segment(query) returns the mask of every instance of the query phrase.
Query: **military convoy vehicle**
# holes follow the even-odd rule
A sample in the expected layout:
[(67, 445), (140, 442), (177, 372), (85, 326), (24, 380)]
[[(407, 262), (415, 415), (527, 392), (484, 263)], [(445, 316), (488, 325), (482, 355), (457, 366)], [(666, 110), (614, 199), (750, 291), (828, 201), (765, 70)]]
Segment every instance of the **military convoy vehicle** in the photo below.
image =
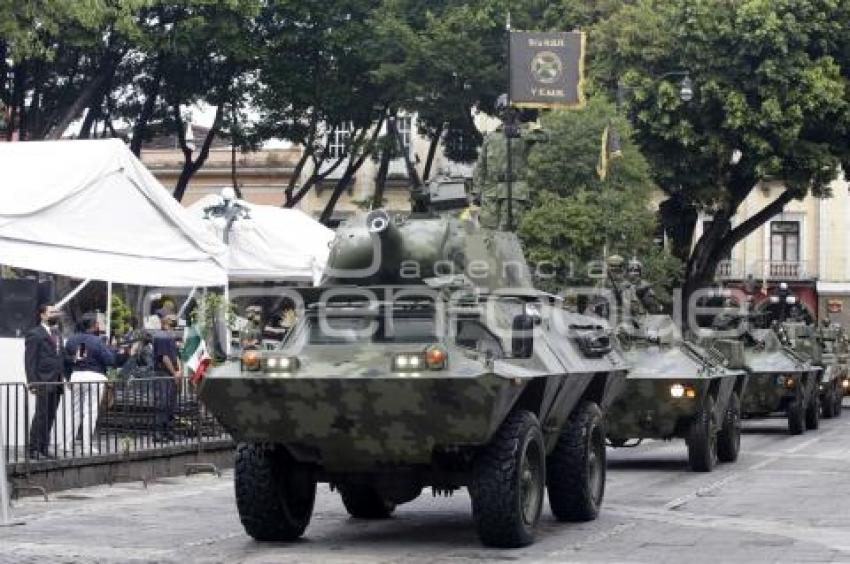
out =
[(840, 328), (833, 326), (819, 327), (799, 321), (779, 323), (776, 330), (780, 332), (780, 338), (813, 365), (819, 368), (818, 391), (817, 400), (821, 415), (826, 419), (841, 415), (841, 406), (844, 392), (843, 387), (847, 377), (846, 356), (842, 359), (842, 344), (840, 336)]
[(340, 227), (332, 247), (326, 281), (320, 288), (300, 290), (305, 306), (296, 326), (277, 351), (250, 351), (209, 371), (200, 388), (201, 399), (239, 443), (235, 469), (236, 505), (245, 530), (258, 541), (294, 540), (303, 534), (311, 518), (317, 483), (329, 483), (353, 518), (374, 519), (387, 518), (398, 505), (414, 500), (427, 487), (446, 495), (466, 486), (472, 499), (472, 515), (481, 541), (488, 546), (517, 547), (532, 543), (547, 488), (551, 511), (562, 522), (595, 519), (603, 499), (606, 470), (604, 415), (624, 382), (627, 365), (604, 321), (566, 311), (557, 298), (535, 290), (516, 235), (480, 228), (457, 211), (467, 204), (463, 184), (443, 181), (429, 184), (408, 218), (393, 218), (381, 209), (355, 217)]
[[(742, 399), (742, 414), (744, 418), (765, 416), (779, 412), (786, 413), (790, 434), (801, 434), (807, 429), (817, 428), (819, 420), (818, 403), (818, 381), (819, 369), (808, 362), (804, 356), (794, 350), (788, 342), (784, 342), (775, 328), (758, 328), (758, 314), (723, 314), (715, 320), (714, 329), (722, 332), (723, 338), (704, 338), (700, 341), (704, 346), (717, 348), (726, 358), (730, 369), (743, 368), (748, 374), (747, 386)], [(740, 361), (738, 351), (743, 343), (744, 353)], [(735, 339), (724, 333), (729, 332)]]
[[(737, 461), (740, 445), (741, 399), (746, 388), (747, 376), (744, 370), (727, 368), (726, 359), (715, 350), (707, 350), (685, 340), (671, 318), (665, 315), (647, 315), (634, 320), (636, 326), (625, 333), (620, 332), (620, 341), (630, 368), (624, 391), (614, 402), (608, 414), (607, 425), (608, 442), (615, 447), (636, 446), (644, 439), (685, 439), (688, 450), (688, 461), (694, 471), (708, 472), (713, 469), (717, 461), (732, 462)], [(727, 347), (727, 353), (743, 357), (743, 346), (736, 342)]]
[[(833, 392), (833, 417), (839, 417), (842, 413), (843, 397), (850, 392), (850, 343), (846, 332), (840, 324), (830, 322), (826, 320), (820, 329), (819, 338), (822, 344), (825, 363), (835, 367), (837, 385)], [(829, 404), (822, 395), (822, 406)]]

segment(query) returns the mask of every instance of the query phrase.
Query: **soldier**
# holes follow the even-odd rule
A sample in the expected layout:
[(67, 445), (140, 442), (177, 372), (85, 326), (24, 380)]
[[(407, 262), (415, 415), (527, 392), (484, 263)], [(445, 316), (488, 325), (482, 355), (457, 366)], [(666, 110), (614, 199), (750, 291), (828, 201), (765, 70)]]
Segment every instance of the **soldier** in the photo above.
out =
[[(482, 145), (473, 175), (473, 194), (481, 201), (480, 223), (482, 227), (509, 230), (516, 226), (523, 213), (528, 209), (530, 196), (526, 176), (528, 154), (536, 142), (545, 142), (547, 136), (539, 127), (526, 124), (517, 127), (513, 122), (512, 108), (503, 107), (503, 119), (505, 123), (486, 136)], [(509, 225), (508, 210), (508, 181), (511, 177), (510, 197), (512, 201), (513, 225)], [(511, 144), (512, 166), (508, 167), (507, 155), (509, 138)], [(531, 113), (519, 115), (530, 122)]]
[(637, 258), (633, 258), (628, 262), (627, 272), (627, 276), (630, 286), (635, 298), (632, 305), (633, 315), (644, 315), (647, 313), (659, 313), (662, 308), (655, 294), (651, 284), (642, 279), (642, 264)]
[[(614, 254), (606, 258), (606, 267), (607, 277), (601, 285), (611, 290), (618, 313), (622, 314), (622, 308), (624, 300), (624, 287), (627, 283), (624, 274), (624, 260), (622, 256)], [(596, 315), (610, 320), (611, 309), (611, 305), (608, 299), (601, 296), (592, 300), (591, 309)]]

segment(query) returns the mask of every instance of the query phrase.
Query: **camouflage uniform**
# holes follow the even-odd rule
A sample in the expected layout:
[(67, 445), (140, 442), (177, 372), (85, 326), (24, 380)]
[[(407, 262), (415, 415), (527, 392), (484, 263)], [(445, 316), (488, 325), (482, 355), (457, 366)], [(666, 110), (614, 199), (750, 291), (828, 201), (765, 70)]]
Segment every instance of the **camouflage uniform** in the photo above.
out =
[[(481, 200), (480, 226), (488, 228), (508, 230), (508, 174), (507, 141), (504, 130), (501, 125), (493, 132), (487, 134), (482, 145), (473, 175), (473, 194)], [(534, 143), (544, 141), (546, 137), (545, 133), (538, 129), (534, 130), (527, 126), (522, 126), (520, 138), (511, 138), (512, 164), (512, 176), (511, 195), (514, 226), (516, 226), (523, 213), (528, 209), (530, 195), (526, 176), (528, 155)]]

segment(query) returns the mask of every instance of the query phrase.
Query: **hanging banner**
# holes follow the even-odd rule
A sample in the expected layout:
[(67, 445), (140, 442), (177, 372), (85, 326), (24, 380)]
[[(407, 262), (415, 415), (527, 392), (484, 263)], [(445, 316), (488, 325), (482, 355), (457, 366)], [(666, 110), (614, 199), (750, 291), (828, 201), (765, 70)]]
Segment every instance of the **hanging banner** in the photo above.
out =
[(585, 102), (583, 94), (585, 37), (584, 32), (511, 32), (509, 45), (511, 102), (515, 107), (536, 108), (555, 108), (559, 107), (582, 108)]

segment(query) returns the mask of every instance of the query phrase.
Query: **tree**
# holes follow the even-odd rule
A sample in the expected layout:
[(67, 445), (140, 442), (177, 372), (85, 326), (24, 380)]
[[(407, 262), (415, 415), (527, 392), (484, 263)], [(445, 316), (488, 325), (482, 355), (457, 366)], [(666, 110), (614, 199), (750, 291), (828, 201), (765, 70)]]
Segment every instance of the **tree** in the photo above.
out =
[[(579, 111), (556, 111), (543, 116), (542, 122), (550, 141), (535, 146), (530, 156), (527, 175), (533, 188), (534, 200), (532, 209), (523, 216), (519, 231), (532, 263), (550, 262), (557, 265), (556, 276), (546, 282), (549, 291), (559, 291), (566, 285), (593, 283), (588, 268), (589, 263), (603, 261), (607, 254), (618, 253), (627, 258), (638, 257), (644, 264), (647, 278), (657, 283), (659, 295), (666, 298), (681, 269), (681, 263), (658, 248), (654, 241), (658, 218), (651, 208), (650, 196), (656, 188), (647, 163), (632, 140), (629, 126), (624, 118), (615, 116), (614, 107), (600, 98), (591, 98), (586, 109)], [(623, 156), (612, 161), (606, 180), (601, 182), (596, 172), (602, 135), (606, 126), (616, 127), (620, 133)], [(551, 272), (547, 266), (540, 271)]]
[[(781, 210), (789, 201), (809, 195), (829, 197), (829, 183), (837, 176), (840, 164), (850, 164), (850, 145), (846, 142), (850, 119), (847, 46), (850, 5), (832, 0), (740, 0), (641, 0), (620, 10), (596, 28), (591, 41), (596, 44), (592, 66), (599, 83), (612, 86), (621, 78), (633, 91), (627, 110), (635, 125), (635, 137), (651, 163), (658, 185), (671, 197), (669, 211), (703, 210), (712, 215), (713, 221), (690, 253), (690, 240), (678, 240), (676, 247), (686, 261), (685, 296), (711, 281), (718, 263), (740, 241)], [(756, 185), (768, 179), (782, 179), (786, 187), (775, 200), (733, 228), (732, 218)], [(695, 98), (688, 104), (679, 99), (676, 78), (661, 78), (666, 72), (687, 69), (695, 84)], [(694, 229), (680, 226), (673, 234), (684, 239)], [(693, 222), (697, 215), (691, 211), (688, 221)]]
[[(111, 85), (118, 66), (126, 54), (136, 31), (135, 13), (143, 4), (143, 0), (129, 0), (122, 2), (64, 2), (57, 0), (43, 0), (36, 2), (20, 2), (0, 0), (0, 99), (9, 110), (12, 124), (6, 133), (10, 139), (13, 130), (18, 132), (21, 139), (60, 139), (71, 125), (85, 110), (95, 108)], [(91, 130), (91, 120), (82, 123), (82, 131)]]
[[(294, 1), (279, 0), (267, 3), (258, 17), (257, 33), (266, 54), (259, 62), (257, 80), (251, 93), (260, 117), (253, 128), (256, 139), (281, 138), (302, 146), (303, 152), (284, 194), (284, 206), (293, 207), (311, 190), (330, 177), (333, 172), (341, 171), (330, 198), (333, 205), (325, 209), (323, 216), (328, 220), (336, 203), (375, 146), (374, 123), (383, 118), (388, 107), (388, 96), (373, 80), (374, 61), (365, 55), (372, 32), (367, 22), (378, 1), (335, 0), (310, 0)], [(330, 145), (337, 131), (345, 131), (341, 137), (349, 140), (344, 151), (333, 152)]]

